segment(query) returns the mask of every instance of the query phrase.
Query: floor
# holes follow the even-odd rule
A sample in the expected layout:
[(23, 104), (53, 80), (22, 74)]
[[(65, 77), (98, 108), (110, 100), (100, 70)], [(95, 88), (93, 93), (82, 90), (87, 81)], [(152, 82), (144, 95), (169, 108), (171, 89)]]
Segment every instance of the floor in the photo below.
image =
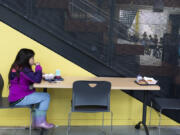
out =
[[(71, 130), (70, 135), (103, 135), (102, 128), (100, 127), (84, 127), (80, 126), (82, 127), (72, 127)], [(135, 126), (117, 126), (113, 127), (113, 135), (145, 135), (144, 129), (137, 130), (133, 127)], [(0, 127), (0, 135), (28, 135), (28, 133), (29, 133), (27, 129), (9, 128), (6, 128)], [(176, 127), (175, 126), (171, 127), (162, 127), (161, 129), (161, 133), (160, 135), (180, 135), (180, 127)], [(66, 135), (66, 127), (57, 127), (57, 128), (46, 131), (45, 131), (44, 135)], [(158, 128), (154, 127), (149, 127), (149, 129), (150, 135), (159, 135), (159, 131)], [(33, 130), (32, 133), (32, 135), (40, 135), (40, 130)], [(106, 127), (105, 130), (107, 131), (107, 135), (109, 134), (109, 127)]]

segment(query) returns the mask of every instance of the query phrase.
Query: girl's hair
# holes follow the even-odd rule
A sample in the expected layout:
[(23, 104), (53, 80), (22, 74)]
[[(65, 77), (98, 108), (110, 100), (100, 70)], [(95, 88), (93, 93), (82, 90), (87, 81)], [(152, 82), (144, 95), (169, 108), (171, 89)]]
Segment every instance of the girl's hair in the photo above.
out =
[(29, 49), (24, 48), (20, 50), (17, 55), (14, 62), (13, 63), (10, 69), (8, 77), (9, 83), (11, 78), (10, 75), (11, 72), (13, 68), (14, 69), (16, 70), (16, 74), (19, 79), (19, 75), (21, 71), (25, 68), (26, 68), (26, 67), (31, 69), (31, 65), (29, 63), (29, 59), (35, 55), (34, 51), (30, 49)]

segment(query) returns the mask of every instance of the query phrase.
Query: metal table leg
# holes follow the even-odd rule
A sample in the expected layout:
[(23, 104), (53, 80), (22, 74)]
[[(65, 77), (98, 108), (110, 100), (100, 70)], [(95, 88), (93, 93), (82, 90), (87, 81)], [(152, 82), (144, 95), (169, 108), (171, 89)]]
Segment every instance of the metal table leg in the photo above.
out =
[(135, 126), (136, 129), (140, 129), (140, 127), (141, 123), (144, 127), (146, 134), (147, 135), (149, 135), (149, 133), (146, 123), (146, 117), (147, 107), (146, 103), (147, 105), (148, 91), (144, 91), (144, 97), (143, 108), (143, 112), (142, 121), (141, 121), (136, 125)]
[[(40, 135), (44, 135), (45, 131), (45, 129), (43, 128), (41, 128), (40, 133)], [(47, 92), (47, 88), (43, 88), (43, 92)]]
[(43, 92), (47, 92), (47, 88), (43, 88)]

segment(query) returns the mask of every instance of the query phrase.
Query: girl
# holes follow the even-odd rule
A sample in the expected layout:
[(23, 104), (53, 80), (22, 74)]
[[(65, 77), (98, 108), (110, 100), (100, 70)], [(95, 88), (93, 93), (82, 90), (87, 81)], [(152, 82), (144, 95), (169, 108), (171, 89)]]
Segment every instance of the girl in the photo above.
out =
[[(47, 129), (55, 127), (53, 126), (55, 125), (47, 123), (46, 118), (46, 113), (48, 109), (50, 100), (50, 97), (48, 93), (39, 92), (35, 92), (35, 91), (36, 90), (31, 87), (33, 83), (40, 83), (42, 78), (42, 68), (39, 63), (34, 64), (34, 58), (35, 52), (34, 54), (33, 50), (27, 49), (21, 49), (18, 53), (15, 60), (10, 69), (9, 74), (9, 91), (10, 89), (8, 100), (9, 98), (10, 105), (15, 106), (20, 106), (31, 105), (35, 104), (36, 106), (33, 112), (33, 120), (32, 126), (36, 128), (45, 128)], [(35, 65), (35, 71), (34, 73), (31, 66)]]

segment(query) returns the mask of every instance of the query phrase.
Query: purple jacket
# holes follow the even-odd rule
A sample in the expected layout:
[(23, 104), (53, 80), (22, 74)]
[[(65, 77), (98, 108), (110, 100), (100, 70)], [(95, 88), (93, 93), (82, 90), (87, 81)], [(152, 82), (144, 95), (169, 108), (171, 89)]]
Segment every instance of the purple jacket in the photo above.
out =
[(42, 67), (39, 65), (37, 65), (35, 69), (35, 71), (34, 73), (31, 69), (27, 68), (24, 68), (20, 73), (19, 79), (16, 75), (16, 71), (14, 68), (11, 72), (10, 75), (10, 79), (9, 94), (9, 98), (8, 96), (9, 102), (13, 102), (18, 100), (36, 91), (34, 90), (36, 89), (30, 90), (29, 86), (33, 84), (34, 83), (40, 83), (42, 78)]

